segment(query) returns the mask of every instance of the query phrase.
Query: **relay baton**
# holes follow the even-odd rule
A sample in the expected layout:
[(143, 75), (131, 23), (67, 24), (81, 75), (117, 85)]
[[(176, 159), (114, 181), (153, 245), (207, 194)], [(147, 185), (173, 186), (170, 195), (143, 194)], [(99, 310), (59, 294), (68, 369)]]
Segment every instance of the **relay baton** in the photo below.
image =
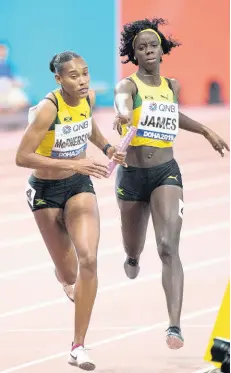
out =
[[(117, 149), (122, 152), (126, 151), (132, 139), (136, 134), (137, 130), (137, 128), (133, 126), (131, 126), (128, 131), (127, 133), (122, 139)], [(117, 163), (112, 160), (110, 160), (108, 164), (108, 172), (109, 170), (108, 177), (109, 177), (113, 171), (117, 164)]]

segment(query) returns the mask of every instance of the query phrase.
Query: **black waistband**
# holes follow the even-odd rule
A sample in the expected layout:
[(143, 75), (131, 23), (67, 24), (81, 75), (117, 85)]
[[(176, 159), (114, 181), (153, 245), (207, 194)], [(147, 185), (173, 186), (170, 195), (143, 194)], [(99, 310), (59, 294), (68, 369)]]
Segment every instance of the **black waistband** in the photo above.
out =
[(29, 181), (33, 183), (42, 184), (47, 186), (52, 185), (64, 184), (69, 182), (73, 180), (73, 181), (79, 178), (80, 174), (75, 174), (70, 176), (66, 178), (60, 179), (41, 179), (36, 177), (32, 174), (29, 179)]
[(163, 167), (165, 167), (172, 164), (176, 163), (176, 162), (175, 158), (170, 159), (172, 160), (159, 164), (158, 165), (145, 168), (144, 167), (140, 168), (142, 167), (129, 166), (126, 168), (122, 166), (120, 167), (122, 167), (126, 170), (135, 171), (142, 171), (146, 172), (154, 170), (157, 170)]

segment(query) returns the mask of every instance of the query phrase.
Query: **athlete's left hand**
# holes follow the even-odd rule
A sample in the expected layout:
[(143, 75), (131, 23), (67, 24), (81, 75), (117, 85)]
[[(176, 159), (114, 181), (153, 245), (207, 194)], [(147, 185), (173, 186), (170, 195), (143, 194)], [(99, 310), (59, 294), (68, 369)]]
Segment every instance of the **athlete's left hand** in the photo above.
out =
[(113, 147), (108, 148), (107, 153), (108, 158), (113, 160), (116, 163), (121, 165), (125, 167), (127, 167), (127, 163), (125, 161), (126, 156), (126, 152), (122, 152), (117, 150), (116, 146), (111, 146)]
[(206, 139), (210, 142), (214, 149), (220, 153), (223, 158), (224, 156), (224, 149), (226, 149), (228, 151), (230, 151), (230, 149), (226, 142), (214, 132), (210, 129), (207, 129), (205, 136)]

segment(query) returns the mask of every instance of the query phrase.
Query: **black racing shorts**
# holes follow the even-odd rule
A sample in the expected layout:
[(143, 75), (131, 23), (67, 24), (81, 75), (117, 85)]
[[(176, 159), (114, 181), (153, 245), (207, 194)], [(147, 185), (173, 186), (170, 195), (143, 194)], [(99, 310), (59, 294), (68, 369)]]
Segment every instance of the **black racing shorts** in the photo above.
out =
[(39, 179), (32, 175), (30, 177), (28, 181), (28, 185), (26, 189), (26, 194), (28, 203), (32, 211), (47, 208), (59, 208), (64, 209), (66, 203), (71, 197), (80, 193), (91, 193), (95, 194), (94, 188), (91, 180), (89, 176), (80, 174), (76, 174), (72, 176), (67, 178), (57, 180), (53, 180)]
[(150, 201), (151, 193), (158, 187), (164, 185), (174, 185), (183, 188), (182, 179), (181, 173), (178, 165), (174, 158), (166, 163), (149, 168), (140, 168), (129, 166), (126, 168), (122, 166), (118, 167), (116, 179), (116, 194), (118, 198), (127, 201), (143, 201), (148, 202)]

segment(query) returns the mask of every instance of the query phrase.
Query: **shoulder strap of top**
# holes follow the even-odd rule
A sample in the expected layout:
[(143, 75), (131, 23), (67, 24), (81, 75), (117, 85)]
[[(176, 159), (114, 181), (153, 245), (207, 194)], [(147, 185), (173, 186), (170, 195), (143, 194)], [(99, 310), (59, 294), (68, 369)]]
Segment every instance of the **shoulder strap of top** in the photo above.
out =
[(91, 108), (91, 104), (89, 94), (86, 98), (86, 99), (88, 103), (90, 108)]
[(130, 81), (135, 85), (136, 89), (136, 93), (135, 94), (139, 93), (138, 92), (138, 88), (136, 83), (132, 77), (130, 76), (125, 79)]
[(171, 91), (172, 89), (172, 91), (174, 94), (175, 96), (175, 92), (173, 87), (172, 82), (170, 79), (165, 77), (164, 79), (167, 81), (168, 86)]
[(58, 100), (56, 96), (53, 91), (51, 92), (54, 98), (54, 101), (52, 98), (48, 97), (44, 97), (44, 99), (50, 100), (56, 107), (58, 112), (59, 108), (58, 110)]

